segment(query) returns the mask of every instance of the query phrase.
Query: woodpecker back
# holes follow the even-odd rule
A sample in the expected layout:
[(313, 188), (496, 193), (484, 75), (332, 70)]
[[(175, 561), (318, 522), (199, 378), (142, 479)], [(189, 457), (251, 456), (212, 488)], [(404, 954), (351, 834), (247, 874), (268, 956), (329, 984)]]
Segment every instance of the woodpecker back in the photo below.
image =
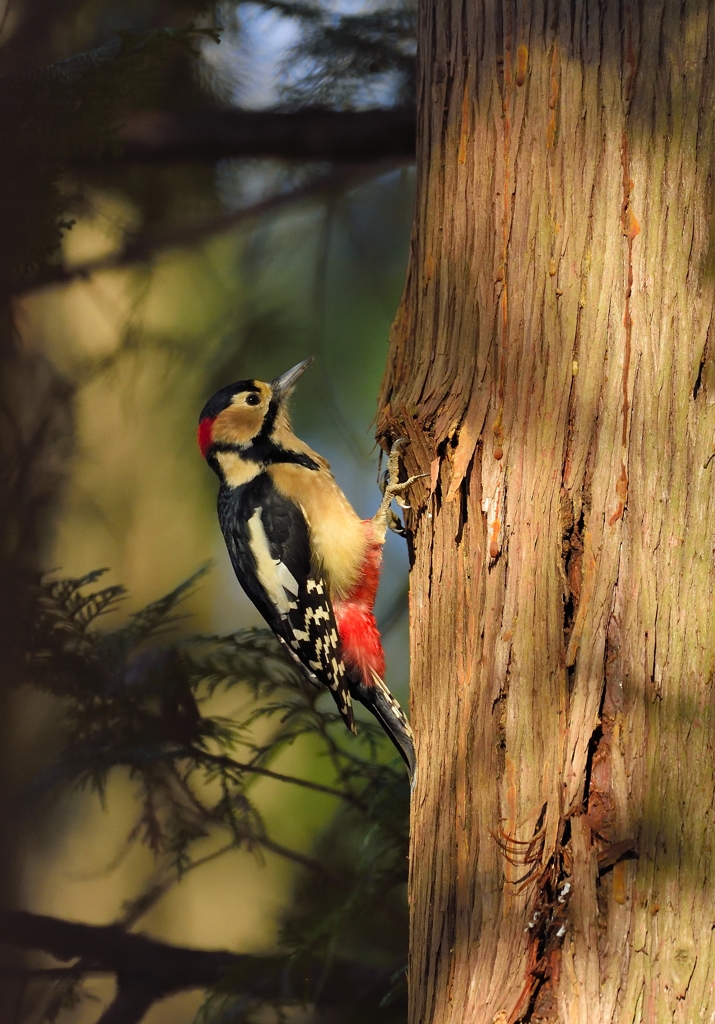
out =
[(413, 773), (414, 761), (411, 732), (402, 711), (383, 683), (384, 655), (373, 609), (379, 578), (385, 530), (382, 518), (361, 521), (334, 480), (327, 461), (293, 434), (285, 403), (296, 381), (312, 360), (305, 361), (270, 383), (247, 379), (221, 389), (206, 403), (199, 419), (198, 440), (201, 452), (220, 479), (218, 502), (219, 520), (234, 570), (244, 590), (309, 678), (330, 688), (339, 712), (349, 729), (354, 733), (353, 696), (376, 714)]

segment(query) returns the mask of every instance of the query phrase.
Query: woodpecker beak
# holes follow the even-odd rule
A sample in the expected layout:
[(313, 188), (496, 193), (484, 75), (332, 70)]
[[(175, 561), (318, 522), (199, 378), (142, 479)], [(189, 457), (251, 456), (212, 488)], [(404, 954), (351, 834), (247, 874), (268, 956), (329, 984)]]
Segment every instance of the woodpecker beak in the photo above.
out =
[(303, 373), (313, 361), (313, 357), (309, 357), (298, 364), (282, 375), (274, 379), (270, 384), (274, 397), (281, 401), (288, 397), (297, 381)]

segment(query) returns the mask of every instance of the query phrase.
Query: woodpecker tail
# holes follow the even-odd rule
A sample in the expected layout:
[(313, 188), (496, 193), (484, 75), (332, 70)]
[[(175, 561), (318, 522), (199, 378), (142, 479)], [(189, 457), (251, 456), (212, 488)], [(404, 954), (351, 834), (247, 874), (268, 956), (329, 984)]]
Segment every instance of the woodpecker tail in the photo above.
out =
[(416, 758), (412, 731), (399, 703), (390, 692), (383, 680), (375, 671), (371, 670), (373, 685), (367, 685), (356, 672), (350, 679), (350, 689), (353, 697), (366, 707), (378, 720), (405, 762), (407, 768), (411, 786), (414, 786), (416, 766)]

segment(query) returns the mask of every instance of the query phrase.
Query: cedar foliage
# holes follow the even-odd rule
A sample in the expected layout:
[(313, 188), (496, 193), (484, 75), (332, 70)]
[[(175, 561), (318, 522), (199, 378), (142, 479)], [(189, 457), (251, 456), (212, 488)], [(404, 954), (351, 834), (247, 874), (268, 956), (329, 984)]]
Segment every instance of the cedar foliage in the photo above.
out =
[[(250, 628), (230, 636), (194, 636), (181, 641), (168, 638), (181, 601), (204, 573), (203, 568), (168, 594), (131, 616), (126, 624), (111, 630), (97, 628), (102, 616), (115, 609), (125, 595), (122, 586), (97, 587), (104, 569), (77, 579), (40, 578), (32, 587), (25, 658), (27, 684), (52, 694), (61, 709), (61, 750), (34, 785), (35, 800), (64, 789), (88, 787), (104, 800), (110, 775), (123, 769), (137, 784), (137, 813), (125, 845), (146, 844), (160, 861), (163, 874), (126, 905), (120, 924), (134, 926), (170, 887), (205, 861), (194, 849), (199, 840), (220, 836), (222, 855), (242, 847), (259, 855), (270, 850), (302, 867), (292, 903), (285, 911), (281, 945), (289, 965), (298, 970), (302, 960), (323, 959), (326, 977), (335, 959), (389, 968), (395, 982), (379, 994), (386, 1004), (379, 1020), (399, 1020), (404, 1012), (403, 966), (406, 913), (405, 896), (409, 788), (401, 760), (389, 757), (381, 728), (370, 721), (360, 721), (360, 743), (348, 735), (326, 692), (312, 686), (285, 655), (272, 632)], [(329, 762), (334, 781), (327, 786), (306, 780), (304, 784), (335, 798), (336, 812), (309, 857), (283, 847), (271, 839), (254, 798), (254, 783), (267, 775), (293, 787), (302, 781), (273, 770), (276, 758), (286, 747), (307, 737)], [(231, 976), (208, 996), (201, 1020), (240, 1020), (257, 1006), (256, 997), (232, 988)], [(201, 711), (218, 690), (235, 689), (241, 710), (230, 719)], [(68, 979), (46, 981), (44, 1019), (52, 1020), (55, 1009), (68, 996)], [(292, 1001), (278, 991), (262, 1000), (279, 1008)], [(71, 979), (72, 999), (81, 999), (81, 973)], [(319, 992), (304, 992), (304, 1002), (319, 1001)], [(345, 1013), (350, 1010), (351, 994), (345, 992)], [(261, 741), (253, 734), (260, 724)]]

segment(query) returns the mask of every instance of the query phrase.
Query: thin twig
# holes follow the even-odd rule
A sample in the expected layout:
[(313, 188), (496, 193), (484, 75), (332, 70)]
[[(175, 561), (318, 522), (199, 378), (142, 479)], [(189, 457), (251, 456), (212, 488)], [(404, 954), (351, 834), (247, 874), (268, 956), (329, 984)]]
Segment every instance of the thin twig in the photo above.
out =
[(338, 882), (345, 881), (344, 877), (332, 871), (319, 861), (293, 850), (275, 842), (267, 837), (258, 840), (259, 844), (268, 851), (293, 862), (313, 872), (331, 880)]
[(236, 761), (226, 755), (217, 755), (206, 752), (194, 747), (188, 747), (186, 753), (179, 751), (170, 753), (170, 757), (192, 756), (200, 763), (207, 763), (225, 768), (232, 772), (253, 773), (279, 781), (285, 782), (338, 798), (364, 809), (363, 803), (344, 791), (307, 780), (273, 771), (269, 769)]
[(162, 897), (166, 892), (175, 885), (187, 874), (221, 857), (232, 850), (237, 849), (236, 842), (232, 841), (225, 846), (190, 863), (183, 868), (180, 877), (177, 872), (171, 876), (150, 884), (145, 889), (143, 894), (137, 897), (128, 904), (124, 914), (120, 917), (118, 924), (127, 929), (132, 928)]
[(166, 250), (194, 245), (207, 238), (233, 230), (245, 222), (288, 206), (296, 202), (317, 197), (326, 192), (348, 188), (365, 178), (384, 172), (384, 167), (367, 164), (342, 166), (286, 193), (280, 193), (248, 207), (195, 224), (184, 225), (149, 236), (140, 236), (129, 240), (121, 249), (102, 258), (64, 268), (54, 268), (51, 273), (46, 272), (41, 278), (22, 282), (14, 294), (22, 295), (44, 287), (66, 284), (76, 280), (86, 280), (98, 273), (122, 268), (137, 263), (149, 262)]

